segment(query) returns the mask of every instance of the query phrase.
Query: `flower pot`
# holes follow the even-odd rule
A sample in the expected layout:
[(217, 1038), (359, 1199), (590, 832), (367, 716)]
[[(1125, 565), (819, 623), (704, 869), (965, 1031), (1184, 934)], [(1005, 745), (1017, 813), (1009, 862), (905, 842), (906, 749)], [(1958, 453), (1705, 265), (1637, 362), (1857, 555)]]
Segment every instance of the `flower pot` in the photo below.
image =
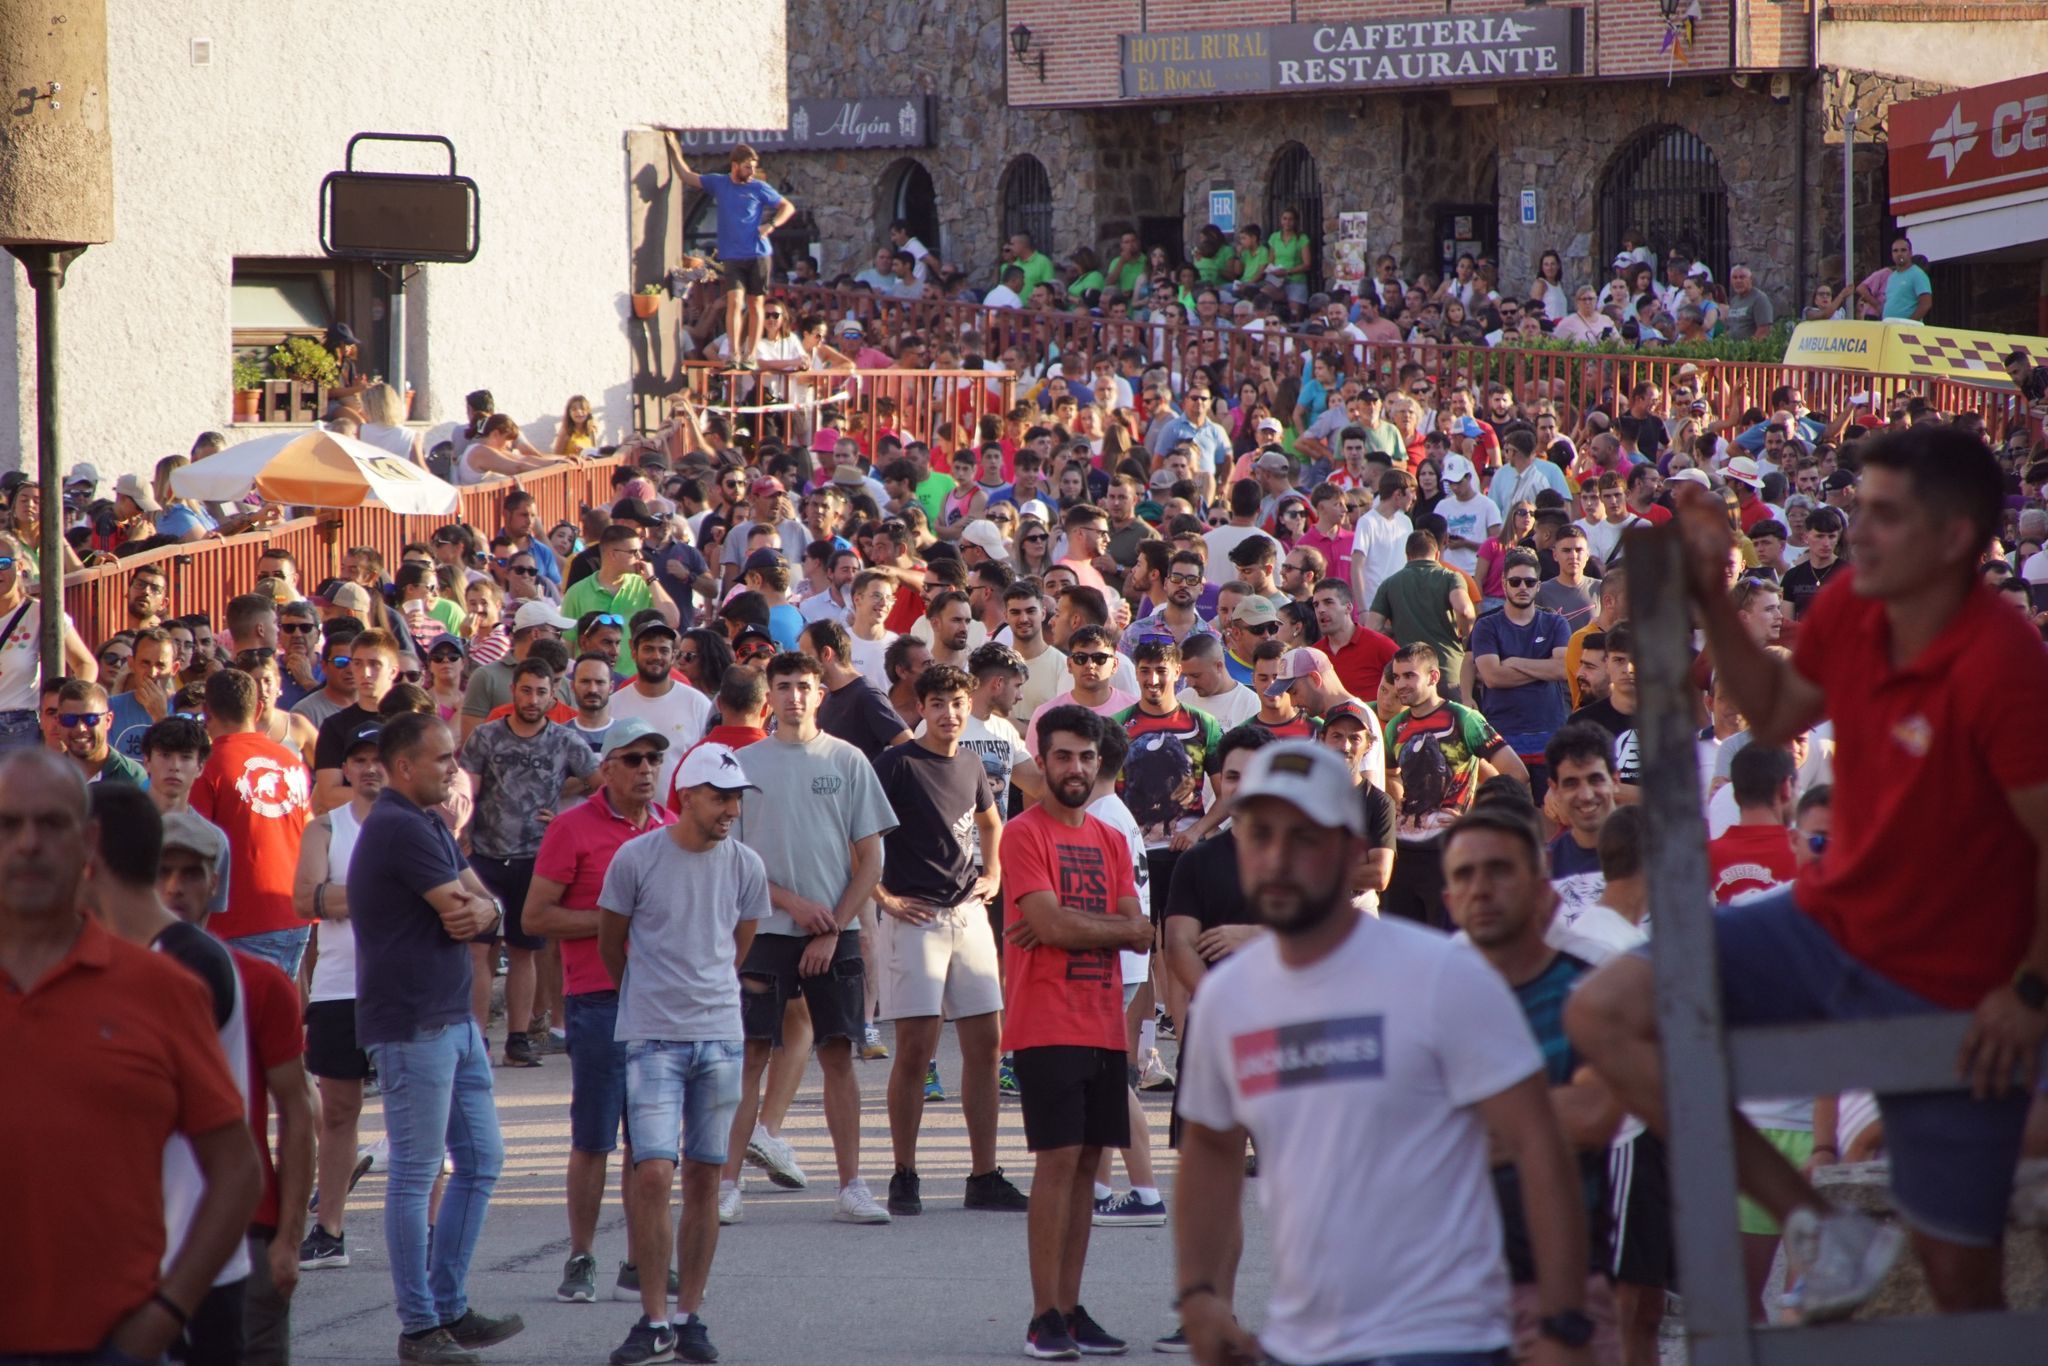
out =
[(631, 297), (634, 316), (641, 319), (652, 318), (658, 314), (662, 301), (661, 296), (657, 294), (636, 294)]
[(233, 408), (233, 420), (237, 423), (249, 423), (258, 421), (260, 417), (262, 394), (262, 389), (235, 390)]

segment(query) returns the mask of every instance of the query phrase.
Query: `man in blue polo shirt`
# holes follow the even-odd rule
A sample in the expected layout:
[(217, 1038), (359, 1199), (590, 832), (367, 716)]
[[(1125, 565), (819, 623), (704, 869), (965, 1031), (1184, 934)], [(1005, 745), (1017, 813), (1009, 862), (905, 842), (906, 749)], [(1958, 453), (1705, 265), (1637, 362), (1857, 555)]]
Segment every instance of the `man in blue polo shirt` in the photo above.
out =
[(759, 369), (756, 354), (764, 326), (765, 303), (771, 277), (770, 233), (795, 215), (794, 205), (758, 177), (758, 155), (744, 142), (731, 148), (728, 175), (694, 173), (678, 155), (678, 174), (686, 187), (710, 194), (718, 210), (717, 248), (726, 284), (726, 330), (735, 369)]

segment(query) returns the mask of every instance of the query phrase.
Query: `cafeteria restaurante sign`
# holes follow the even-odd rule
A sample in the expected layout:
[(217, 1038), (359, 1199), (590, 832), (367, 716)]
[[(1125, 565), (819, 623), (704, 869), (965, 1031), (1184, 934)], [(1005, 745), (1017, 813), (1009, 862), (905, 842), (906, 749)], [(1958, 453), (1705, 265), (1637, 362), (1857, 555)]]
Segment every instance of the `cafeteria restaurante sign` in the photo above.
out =
[(1132, 99), (1494, 82), (1577, 74), (1583, 71), (1583, 9), (1545, 6), (1507, 14), (1453, 18), (1432, 14), (1347, 24), (1300, 24), (1122, 35), (1121, 98)]

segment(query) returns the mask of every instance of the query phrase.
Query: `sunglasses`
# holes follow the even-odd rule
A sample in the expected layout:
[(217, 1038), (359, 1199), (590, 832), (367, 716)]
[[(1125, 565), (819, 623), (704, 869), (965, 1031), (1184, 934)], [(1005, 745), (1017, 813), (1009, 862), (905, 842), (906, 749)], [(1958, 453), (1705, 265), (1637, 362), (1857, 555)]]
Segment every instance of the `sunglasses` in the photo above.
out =
[(1110, 664), (1115, 658), (1114, 652), (1090, 651), (1070, 653), (1069, 659), (1085, 666), (1093, 666), (1098, 667)]
[(1036, 534), (1027, 534), (1021, 538), (1026, 544), (1037, 543), (1043, 543), (1049, 540), (1049, 536), (1045, 533), (1038, 533)]
[(10, 556), (0, 556), (0, 572), (14, 569), (16, 562), (15, 558)]
[(635, 752), (615, 752), (607, 757), (631, 768), (658, 767), (665, 756), (659, 752), (651, 751), (637, 751)]
[(1534, 587), (1538, 585), (1539, 580), (1532, 577), (1517, 577), (1505, 579), (1505, 584), (1510, 587)]
[(1169, 573), (1167, 582), (1174, 584), (1199, 587), (1204, 581), (1202, 576), (1177, 573)]
[(329, 658), (329, 666), (338, 669), (346, 669), (352, 664), (352, 656), (345, 654), (338, 654)]
[(523, 577), (537, 577), (538, 573), (537, 568), (533, 566), (513, 566), (509, 571), (512, 575)]
[(1247, 633), (1256, 636), (1275, 636), (1281, 631), (1280, 623), (1275, 622), (1258, 625), (1240, 624)]
[(298, 623), (280, 623), (279, 628), (280, 632), (287, 635), (310, 635), (318, 630), (318, 623), (300, 622)]
[(1830, 836), (1826, 834), (1815, 834), (1807, 837), (1807, 844), (1811, 852), (1816, 855), (1824, 853), (1830, 843)]
[(679, 653), (676, 658), (677, 666), (685, 666), (696, 663), (699, 657), (698, 653), (694, 651)]
[(398, 675), (399, 681), (407, 683), (418, 684), (424, 679), (424, 671), (401, 671)]
[(623, 629), (625, 623), (622, 617), (615, 614), (605, 613), (594, 617), (591, 622), (591, 626), (611, 626)]
[(253, 664), (258, 665), (274, 660), (278, 651), (273, 647), (259, 646), (239, 651), (236, 655), (237, 667), (246, 667)]
[(95, 727), (108, 718), (109, 713), (95, 713), (60, 714), (57, 719), (62, 726), (69, 728), (83, 727), (90, 728)]

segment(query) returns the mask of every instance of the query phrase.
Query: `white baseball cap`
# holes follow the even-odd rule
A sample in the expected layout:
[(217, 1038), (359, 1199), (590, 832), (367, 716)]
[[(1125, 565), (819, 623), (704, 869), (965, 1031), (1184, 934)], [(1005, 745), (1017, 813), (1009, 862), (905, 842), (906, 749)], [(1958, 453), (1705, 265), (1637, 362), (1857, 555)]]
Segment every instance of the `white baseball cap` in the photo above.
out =
[(515, 632), (539, 626), (552, 626), (561, 630), (573, 630), (576, 626), (575, 619), (564, 616), (546, 601), (535, 599), (524, 603), (518, 610), (514, 619)]
[(1008, 552), (1000, 532), (993, 524), (985, 520), (976, 520), (968, 525), (960, 535), (962, 546), (973, 545), (994, 559), (1003, 559)]
[(698, 745), (683, 757), (673, 785), (678, 789), (709, 786), (722, 791), (758, 790), (758, 786), (749, 781), (731, 746), (707, 742)]
[(1344, 829), (1355, 836), (1365, 836), (1364, 801), (1353, 783), (1349, 766), (1336, 750), (1304, 740), (1289, 740), (1263, 747), (1255, 753), (1236, 792), (1234, 802), (1239, 805), (1256, 798), (1269, 797), (1290, 803), (1317, 825)]
[(1476, 475), (1476, 470), (1469, 458), (1463, 455), (1453, 453), (1446, 457), (1442, 465), (1442, 481), (1449, 486)]
[(1711, 489), (1712, 481), (1706, 473), (1696, 468), (1688, 468), (1673, 473), (1668, 481), (1673, 483), (1684, 482), (1696, 484), (1702, 487)]

